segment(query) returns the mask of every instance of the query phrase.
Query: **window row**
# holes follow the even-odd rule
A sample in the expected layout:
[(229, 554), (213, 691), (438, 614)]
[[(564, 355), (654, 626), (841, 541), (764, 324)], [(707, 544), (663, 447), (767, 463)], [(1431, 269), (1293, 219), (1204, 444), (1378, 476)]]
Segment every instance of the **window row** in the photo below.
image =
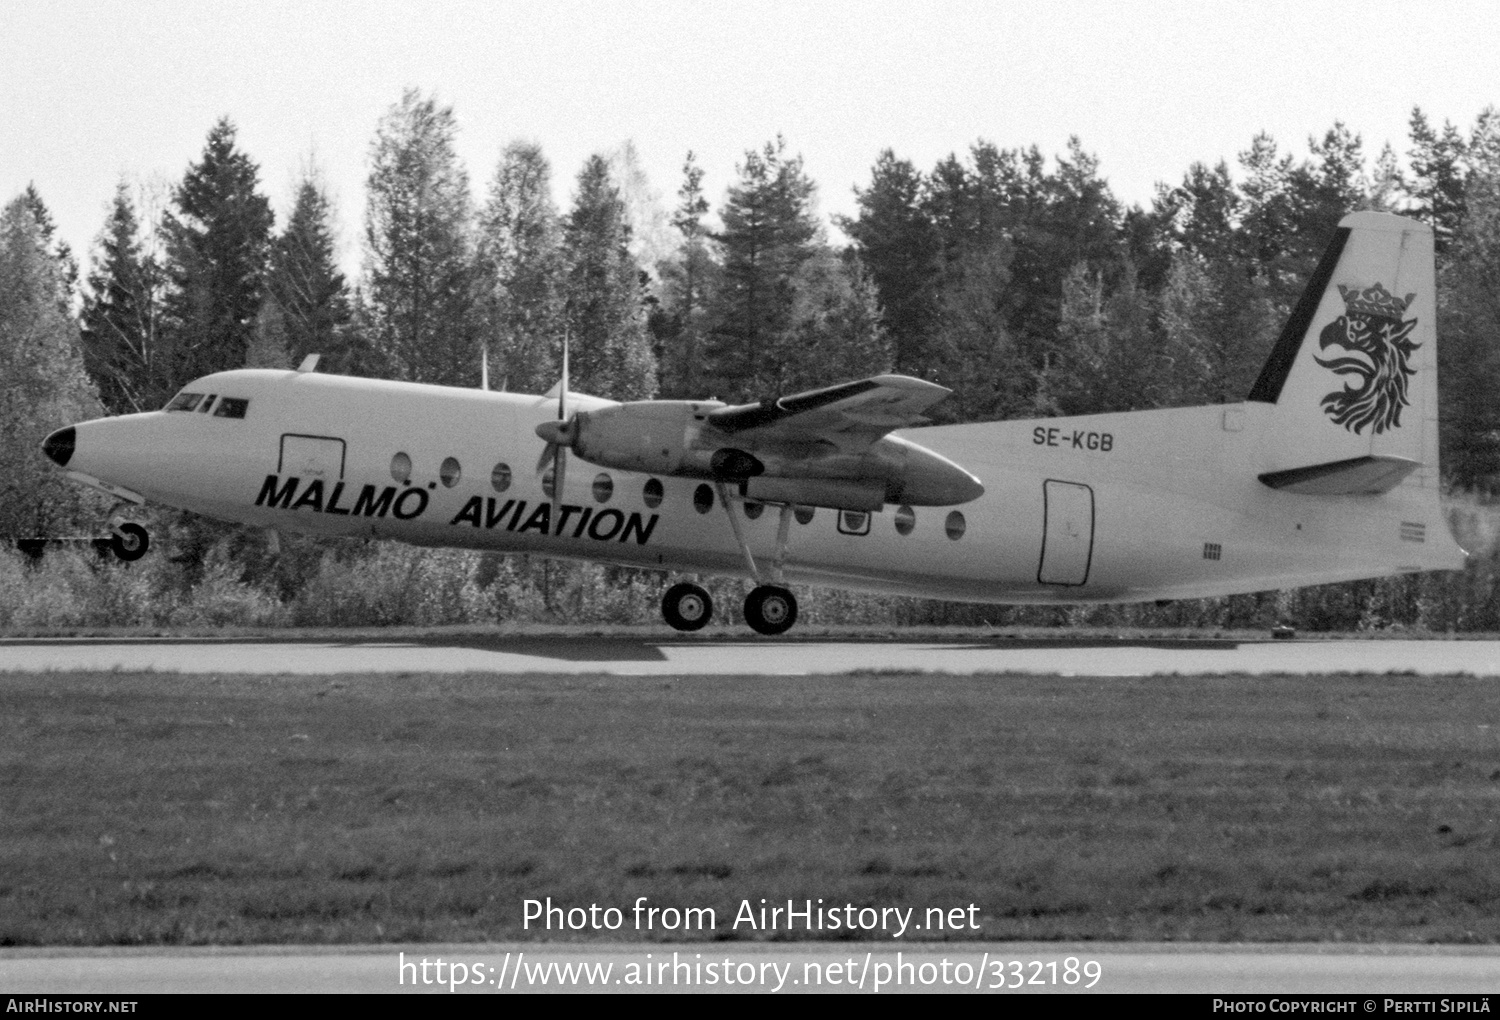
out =
[[(868, 534), (871, 515), (864, 511), (841, 511), (838, 521), (841, 533), (857, 535)], [(716, 500), (713, 486), (699, 483), (693, 493), (693, 507), (699, 514), (706, 514), (713, 510)], [(609, 474), (601, 472), (595, 476), (591, 488), (593, 498), (600, 503), (607, 503), (614, 494), (614, 482)], [(650, 477), (642, 487), (642, 500), (648, 508), (657, 509), (664, 499), (664, 487), (660, 480)], [(894, 512), (895, 531), (904, 536), (914, 532), (917, 514), (910, 506), (902, 505)], [(412, 462), (407, 453), (399, 452), (391, 460), (391, 477), (404, 485), (411, 480)], [(454, 488), (462, 478), (461, 464), (454, 458), (448, 457), (440, 464), (439, 477), (445, 487)], [(501, 461), (491, 470), (490, 483), (495, 492), (502, 493), (510, 488), (513, 479), (512, 468)], [(963, 513), (954, 509), (945, 517), (945, 532), (951, 540), (959, 540), (967, 530)], [(815, 517), (815, 507), (797, 506), (793, 514), (799, 524), (809, 525)], [(764, 513), (765, 504), (747, 500), (742, 506), (747, 519), (756, 520)], [(542, 488), (547, 497), (552, 498), (555, 482), (555, 467), (548, 467), (542, 477)]]

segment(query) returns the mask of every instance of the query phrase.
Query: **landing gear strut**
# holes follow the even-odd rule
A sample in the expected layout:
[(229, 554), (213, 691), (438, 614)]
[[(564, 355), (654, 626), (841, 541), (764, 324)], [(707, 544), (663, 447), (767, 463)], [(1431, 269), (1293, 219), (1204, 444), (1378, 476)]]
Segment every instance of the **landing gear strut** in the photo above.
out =
[(749, 626), (758, 633), (769, 636), (782, 634), (792, 627), (797, 617), (797, 605), (795, 597), (789, 589), (775, 585), (761, 585), (751, 591), (744, 604), (744, 615)]
[(664, 595), (662, 601), (662, 614), (668, 624), (677, 630), (688, 632), (700, 630), (711, 620), (713, 612), (712, 599), (706, 590), (695, 584), (684, 582), (671, 586)]
[(147, 531), (138, 524), (126, 522), (114, 528), (109, 542), (111, 550), (118, 559), (124, 562), (133, 562), (143, 557), (149, 549), (150, 541)]

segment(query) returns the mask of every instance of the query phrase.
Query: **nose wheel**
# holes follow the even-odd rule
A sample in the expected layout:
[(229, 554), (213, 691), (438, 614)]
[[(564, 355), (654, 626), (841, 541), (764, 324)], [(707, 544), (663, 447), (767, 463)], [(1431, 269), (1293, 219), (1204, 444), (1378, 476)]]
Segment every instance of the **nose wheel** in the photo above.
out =
[(786, 588), (774, 585), (763, 585), (752, 590), (744, 603), (744, 615), (749, 626), (758, 633), (769, 636), (779, 635), (790, 629), (797, 620), (797, 602), (792, 592)]
[(111, 550), (118, 559), (124, 562), (133, 562), (143, 557), (149, 549), (150, 541), (148, 532), (140, 525), (133, 523), (123, 523), (114, 529), (109, 541)]
[(711, 620), (713, 612), (712, 599), (706, 590), (695, 584), (684, 582), (671, 586), (665, 593), (662, 600), (662, 614), (667, 623), (676, 630), (688, 632), (700, 630)]

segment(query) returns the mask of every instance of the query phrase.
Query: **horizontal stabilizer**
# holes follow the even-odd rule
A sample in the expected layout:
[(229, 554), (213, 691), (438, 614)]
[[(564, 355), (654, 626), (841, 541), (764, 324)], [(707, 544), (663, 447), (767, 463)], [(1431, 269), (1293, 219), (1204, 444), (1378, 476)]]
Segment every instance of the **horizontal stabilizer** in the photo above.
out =
[(1389, 491), (1400, 483), (1413, 471), (1420, 466), (1419, 462), (1403, 457), (1370, 455), (1261, 474), (1258, 479), (1269, 487), (1294, 493), (1316, 495), (1378, 495)]

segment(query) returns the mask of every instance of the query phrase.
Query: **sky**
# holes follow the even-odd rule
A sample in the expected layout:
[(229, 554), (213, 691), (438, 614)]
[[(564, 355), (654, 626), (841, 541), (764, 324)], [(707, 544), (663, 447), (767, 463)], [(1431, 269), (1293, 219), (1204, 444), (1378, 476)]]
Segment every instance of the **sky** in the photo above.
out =
[(455, 109), (460, 153), (480, 200), (506, 143), (516, 138), (538, 141), (552, 164), (555, 196), (565, 209), (584, 159), (633, 140), (652, 186), (673, 206), (686, 152), (694, 150), (716, 209), (746, 152), (781, 134), (818, 185), (821, 214), (854, 213), (854, 194), (885, 147), (925, 170), (978, 139), (1057, 155), (1076, 134), (1124, 203), (1148, 204), (1158, 182), (1177, 182), (1193, 161), (1233, 163), (1257, 132), (1267, 131), (1288, 151), (1304, 156), (1309, 138), (1341, 120), (1363, 137), (1370, 164), (1387, 141), (1404, 154), (1412, 107), (1467, 130), (1481, 110), (1500, 101), (1500, 3), (1453, 3), (1021, 0), (888, 2), (568, 0), (358, 0), (222, 0), (0, 0), (0, 203), (34, 183), (75, 252), (89, 253), (119, 180), (169, 187), (201, 154), (208, 131), (221, 115), (235, 121), (240, 147), (260, 165), (262, 188), (283, 217), (306, 167), (317, 165), (336, 203), (345, 265), (358, 266), (369, 146), (380, 117), (412, 86)]

